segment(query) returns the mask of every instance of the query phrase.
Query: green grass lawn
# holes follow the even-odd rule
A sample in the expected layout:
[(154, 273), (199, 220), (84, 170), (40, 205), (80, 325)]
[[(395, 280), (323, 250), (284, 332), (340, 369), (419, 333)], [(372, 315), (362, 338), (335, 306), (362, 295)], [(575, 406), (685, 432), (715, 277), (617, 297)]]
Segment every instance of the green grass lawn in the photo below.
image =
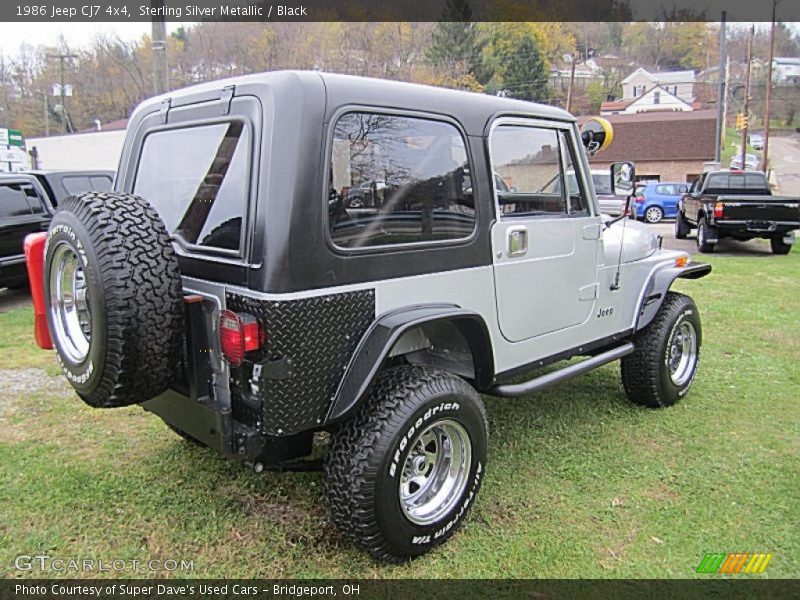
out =
[(468, 521), (449, 543), (420, 559), (397, 567), (378, 564), (343, 539), (330, 524), (321, 498), (321, 479), (318, 473), (256, 474), (209, 451), (189, 445), (168, 430), (159, 419), (138, 409), (94, 410), (84, 406), (55, 372), (53, 355), (33, 348), (29, 308), (0, 314), (0, 575), (12, 576), (15, 555), (43, 553), (56, 557), (194, 560), (194, 577), (407, 577), (690, 578), (706, 552), (769, 552), (775, 555), (762, 577), (800, 577), (800, 251), (785, 257), (709, 257), (716, 270), (707, 279), (679, 283), (678, 288), (695, 296), (705, 325), (701, 366), (691, 393), (675, 407), (659, 411), (638, 408), (626, 402), (616, 363), (524, 400), (486, 399), (491, 429), (490, 459), (483, 489)]

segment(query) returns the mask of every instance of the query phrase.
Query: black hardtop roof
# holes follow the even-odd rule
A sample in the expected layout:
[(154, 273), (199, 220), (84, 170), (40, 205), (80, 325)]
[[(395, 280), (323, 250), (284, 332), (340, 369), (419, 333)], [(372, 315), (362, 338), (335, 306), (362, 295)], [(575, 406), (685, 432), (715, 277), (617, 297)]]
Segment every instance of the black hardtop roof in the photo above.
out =
[(271, 71), (208, 82), (174, 91), (147, 100), (136, 110), (149, 112), (169, 98), (173, 106), (192, 103), (192, 98), (209, 97), (231, 86), (248, 89), (247, 93), (265, 94), (273, 98), (305, 96), (307, 100), (317, 98), (320, 80), (325, 88), (325, 97), (318, 100), (325, 103), (326, 122), (337, 108), (344, 105), (360, 105), (422, 111), (452, 116), (463, 123), (471, 135), (480, 135), (489, 118), (498, 114), (516, 114), (572, 122), (574, 117), (562, 109), (543, 104), (477, 93), (396, 81), (312, 71)]

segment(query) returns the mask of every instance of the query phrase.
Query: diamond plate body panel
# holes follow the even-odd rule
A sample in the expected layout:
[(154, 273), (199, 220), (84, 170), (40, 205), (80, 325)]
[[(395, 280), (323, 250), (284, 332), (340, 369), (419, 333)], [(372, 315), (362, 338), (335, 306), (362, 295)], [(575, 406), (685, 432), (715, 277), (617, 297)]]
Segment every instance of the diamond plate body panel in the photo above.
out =
[(252, 377), (252, 362), (231, 373), (232, 408), (235, 417), (240, 414), (243, 422), (252, 421), (254, 416), (252, 412), (253, 400), (261, 404), (259, 420), (249, 423), (269, 435), (287, 435), (318, 426), (324, 419), (330, 406), (331, 399), (360, 340), (375, 317), (375, 290), (361, 290), (349, 292), (283, 301), (269, 301), (231, 293), (225, 297), (228, 310), (249, 313), (256, 317), (266, 332), (266, 347), (253, 355), (254, 361), (289, 359), (291, 363), (291, 375), (283, 379), (261, 378), (256, 387), (243, 392), (241, 383)]

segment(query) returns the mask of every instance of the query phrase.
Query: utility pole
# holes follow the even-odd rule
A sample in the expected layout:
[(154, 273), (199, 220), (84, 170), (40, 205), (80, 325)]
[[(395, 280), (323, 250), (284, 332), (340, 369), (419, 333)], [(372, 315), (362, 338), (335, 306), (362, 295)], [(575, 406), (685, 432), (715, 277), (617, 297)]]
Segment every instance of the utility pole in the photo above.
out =
[(45, 137), (49, 137), (50, 133), (49, 122), (49, 108), (48, 95), (46, 90), (43, 94), (44, 108), (43, 112), (45, 128)]
[(719, 71), (718, 69), (719, 81), (717, 99), (717, 125), (715, 151), (715, 161), (720, 163), (725, 134), (725, 106), (727, 62), (726, 57), (726, 11), (722, 11), (721, 15), (719, 44), (720, 54)]
[(573, 96), (575, 70), (577, 59), (574, 53), (571, 57), (571, 63), (570, 76), (568, 86), (566, 105), (566, 111), (571, 113), (572, 100)]
[(155, 96), (165, 93), (169, 89), (169, 85), (167, 61), (167, 43), (166, 26), (164, 14), (165, 6), (165, 0), (151, 0), (151, 7), (153, 11), (151, 43), (152, 47), (153, 79)]
[(746, 169), (746, 162), (745, 162), (747, 146), (747, 139), (749, 115), (750, 91), (750, 80), (752, 56), (752, 46), (754, 34), (754, 25), (752, 25), (748, 41), (746, 75), (745, 88), (744, 107), (743, 111), (744, 115), (744, 122), (742, 132), (741, 157), (742, 170)]
[(75, 59), (79, 56), (72, 54), (67, 54), (63, 52), (59, 54), (48, 54), (46, 58), (51, 59), (59, 60), (60, 66), (60, 92), (62, 112), (63, 130), (64, 134), (68, 132), (68, 116), (66, 104), (65, 64), (67, 60)]
[(764, 123), (763, 166), (764, 172), (768, 174), (769, 163), (768, 160), (771, 107), (771, 97), (772, 79), (775, 35), (776, 27), (776, 12), (777, 0), (773, 0), (771, 29), (770, 34), (770, 41), (767, 76), (766, 81)]

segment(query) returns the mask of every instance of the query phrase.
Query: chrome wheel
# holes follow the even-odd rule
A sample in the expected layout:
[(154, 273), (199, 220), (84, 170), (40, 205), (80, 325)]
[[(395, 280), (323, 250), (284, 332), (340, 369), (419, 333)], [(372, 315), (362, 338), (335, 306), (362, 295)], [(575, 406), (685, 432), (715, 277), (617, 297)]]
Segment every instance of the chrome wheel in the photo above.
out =
[(685, 321), (676, 328), (668, 345), (668, 354), (667, 359), (671, 381), (675, 386), (682, 387), (689, 381), (693, 373), (697, 360), (697, 334), (694, 326), (690, 321)]
[(70, 361), (77, 364), (83, 361), (88, 354), (91, 337), (91, 317), (86, 276), (80, 261), (71, 246), (61, 241), (53, 252), (49, 278), (51, 301), (50, 313), (55, 335), (64, 354)]
[(663, 217), (663, 212), (660, 208), (656, 207), (651, 207), (646, 210), (645, 215), (645, 219), (650, 223), (657, 223), (661, 221)]
[(441, 519), (457, 504), (465, 489), (472, 460), (472, 449), (470, 440), (466, 430), (458, 423), (450, 419), (437, 422), (429, 426), (415, 438), (405, 462), (401, 473), (399, 494), (400, 504), (404, 514), (409, 520), (418, 525), (428, 525)]

